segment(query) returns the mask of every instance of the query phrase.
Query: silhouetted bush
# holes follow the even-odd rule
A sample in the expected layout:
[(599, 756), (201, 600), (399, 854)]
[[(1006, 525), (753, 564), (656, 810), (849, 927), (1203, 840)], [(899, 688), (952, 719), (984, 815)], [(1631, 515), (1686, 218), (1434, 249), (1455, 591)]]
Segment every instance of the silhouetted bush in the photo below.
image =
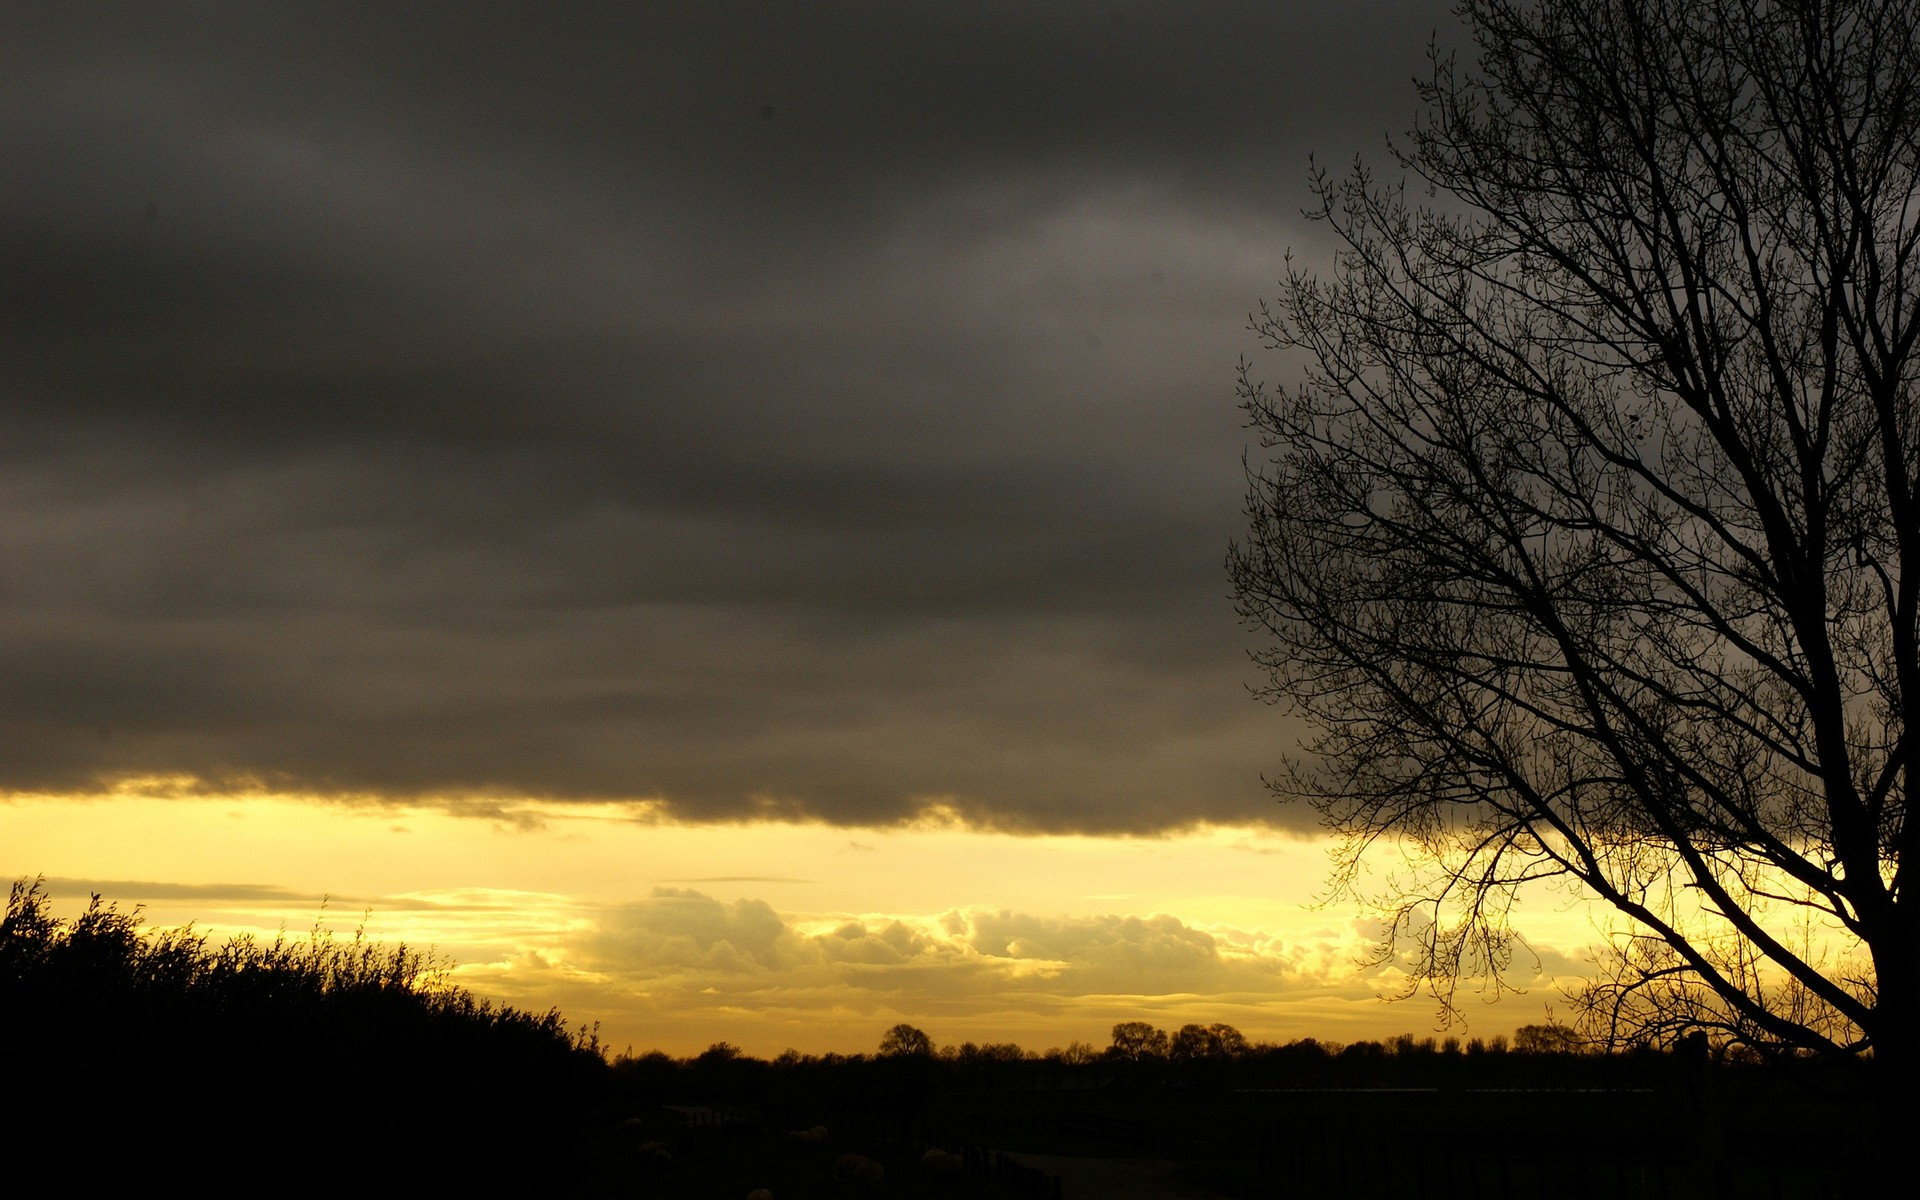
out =
[[(14, 883), (0, 930), (0, 1056), (16, 1111), (0, 1132), (0, 1161), (47, 1166), (68, 1189), (83, 1194), (109, 1186), (188, 1179), (203, 1193), (335, 1194), (374, 1186), (349, 1169), (359, 1153), (382, 1162), (377, 1191), (525, 1182), (550, 1195), (565, 1192), (566, 1144), (600, 1096), (606, 1067), (591, 1031), (571, 1032), (558, 1012), (536, 1015), (484, 1001), (449, 983), (443, 966), (418, 952), (320, 933), (266, 943), (244, 938), (217, 945), (190, 930), (142, 932), (139, 916), (94, 897), (85, 912), (70, 921), (55, 918), (39, 883)], [(303, 1166), (316, 1142), (333, 1150)]]

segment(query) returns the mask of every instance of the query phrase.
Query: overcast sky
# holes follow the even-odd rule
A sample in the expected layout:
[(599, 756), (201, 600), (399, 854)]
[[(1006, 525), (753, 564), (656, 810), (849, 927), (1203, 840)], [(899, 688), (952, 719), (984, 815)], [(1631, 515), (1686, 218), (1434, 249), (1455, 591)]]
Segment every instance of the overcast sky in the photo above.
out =
[(1259, 782), (1294, 747), (1293, 730), (1258, 703), (1221, 560), (1239, 525), (1246, 442), (1232, 387), (1248, 311), (1273, 290), (1289, 246), (1309, 265), (1327, 262), (1322, 233), (1303, 222), (1309, 154), (1338, 169), (1413, 125), (1429, 36), (1458, 38), (1444, 2), (686, 3), (557, 5), (9, 4), (0, 21), (0, 751), (0, 790), (85, 793), (130, 774), (342, 796), (659, 799), (684, 820), (762, 816), (885, 824), (935, 803), (999, 828), (1113, 833), (1212, 821), (1309, 822), (1274, 805)]

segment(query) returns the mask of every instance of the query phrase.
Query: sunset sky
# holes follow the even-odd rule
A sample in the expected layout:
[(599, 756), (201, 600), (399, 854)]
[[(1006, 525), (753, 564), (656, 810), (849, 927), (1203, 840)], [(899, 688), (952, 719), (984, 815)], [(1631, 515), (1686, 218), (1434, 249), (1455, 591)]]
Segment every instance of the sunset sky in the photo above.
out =
[[(1432, 1002), (1382, 1003), (1403, 977), (1355, 962), (1378, 928), (1350, 899), (1322, 905), (1328, 853), (1311, 813), (1264, 790), (1302, 730), (1261, 702), (1222, 564), (1245, 491), (1235, 360), (1290, 377), (1245, 328), (1286, 261), (1331, 267), (1325, 231), (1304, 221), (1310, 155), (1337, 171), (1413, 126), (1429, 41), (1462, 42), (1446, 0), (918, 3), (10, 5), (0, 20), (0, 562), (0, 870), (46, 881), (68, 913), (94, 892), (217, 936), (327, 926), (439, 949), (479, 993), (599, 1023), (614, 1049), (869, 1050), (900, 1019), (944, 1042), (1104, 1043), (1114, 1021), (1229, 1021), (1256, 1039), (1430, 1031)], [(1522, 907), (1521, 997), (1467, 1008), (1467, 1037), (1539, 1020), (1594, 935), (1584, 909), (1546, 894)]]

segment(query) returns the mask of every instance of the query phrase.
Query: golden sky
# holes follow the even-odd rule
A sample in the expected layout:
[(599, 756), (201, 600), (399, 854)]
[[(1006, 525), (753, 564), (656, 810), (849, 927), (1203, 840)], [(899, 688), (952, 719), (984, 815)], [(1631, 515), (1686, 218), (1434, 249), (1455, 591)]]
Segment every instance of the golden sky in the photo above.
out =
[[(1033, 1050), (1079, 1040), (1103, 1047), (1118, 1020), (1230, 1022), (1255, 1039), (1379, 1037), (1434, 1029), (1435, 1005), (1423, 997), (1388, 1003), (1404, 982), (1397, 970), (1359, 965), (1376, 927), (1350, 900), (1315, 907), (1328, 871), (1326, 842), (1254, 827), (1208, 827), (1154, 837), (1026, 836), (969, 830), (943, 813), (884, 829), (773, 822), (697, 825), (660, 820), (646, 805), (515, 804), (476, 817), (438, 808), (339, 803), (273, 796), (178, 798), (127, 788), (105, 799), (17, 795), (0, 806), (0, 866), (14, 877), (43, 873), (63, 912), (77, 911), (91, 890), (144, 910), (152, 925), (192, 924), (214, 936), (304, 934), (315, 925), (428, 948), (456, 961), (456, 980), (482, 995), (600, 1025), (609, 1046), (687, 1054), (724, 1039), (757, 1054), (870, 1050), (886, 1027), (904, 1019), (943, 1043), (1014, 1040)], [(1528, 991), (1493, 1004), (1468, 999), (1466, 1036), (1489, 1036), (1541, 1018), (1592, 936), (1584, 909), (1541, 896), (1522, 913), (1530, 945), (1510, 976)]]
[[(1304, 732), (1261, 704), (1221, 560), (1245, 527), (1247, 431), (1232, 383), (1252, 310), (1288, 268), (1333, 265), (1327, 228), (1307, 221), (1311, 156), (1342, 163), (1414, 121), (1428, 46), (1465, 39), (1447, 1), (805, 5), (747, 0), (723, 5), (566, 4), (523, 20), (475, 10), (231, 5), (190, 20), (6, 13), (0, 152), (14, 186), (0, 223), (11, 300), (0, 369), (0, 870), (45, 878), (69, 912), (92, 891), (218, 935), (327, 926), (438, 948), (479, 992), (600, 1024), (613, 1047), (863, 1050), (904, 1019), (941, 1041), (1105, 1042), (1115, 1021), (1230, 1021), (1255, 1038), (1367, 1036), (1432, 1028), (1432, 1003), (1385, 1004), (1397, 974), (1355, 967), (1373, 928), (1350, 904), (1312, 909), (1328, 867), (1309, 806), (1277, 804), (1261, 785)], [(1537, 1020), (1591, 932), (1550, 897), (1524, 909), (1523, 998), (1468, 1010), (1473, 1034)]]

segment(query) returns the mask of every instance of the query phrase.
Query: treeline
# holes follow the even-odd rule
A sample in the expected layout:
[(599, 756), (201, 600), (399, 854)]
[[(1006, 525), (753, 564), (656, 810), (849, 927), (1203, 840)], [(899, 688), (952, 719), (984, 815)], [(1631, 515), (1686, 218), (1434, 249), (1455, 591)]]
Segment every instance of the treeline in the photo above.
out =
[[(0, 1162), (48, 1164), (67, 1188), (85, 1195), (139, 1179), (190, 1178), (220, 1194), (239, 1179), (283, 1195), (469, 1186), (515, 1178), (552, 1181), (552, 1171), (612, 1082), (592, 1031), (571, 1030), (558, 1012), (535, 1014), (481, 1000), (449, 982), (441, 965), (414, 951), (316, 933), (266, 942), (243, 938), (218, 944), (191, 930), (142, 931), (139, 915), (94, 898), (73, 920), (55, 918), (39, 881), (14, 883), (0, 927), (0, 1060), (10, 1084), (11, 1111), (0, 1127)], [(381, 1149), (379, 1178), (355, 1177), (337, 1146)]]
[(940, 1046), (912, 1025), (897, 1025), (885, 1034), (875, 1054), (805, 1054), (791, 1049), (772, 1059), (757, 1058), (724, 1041), (683, 1059), (657, 1051), (617, 1056), (613, 1065), (624, 1091), (648, 1097), (680, 1096), (724, 1104), (752, 1097), (809, 1097), (854, 1106), (864, 1097), (894, 1097), (904, 1080), (928, 1092), (1125, 1088), (1253, 1090), (1420, 1088), (1589, 1088), (1657, 1086), (1698, 1065), (1693, 1054), (1641, 1049), (1612, 1055), (1593, 1052), (1565, 1027), (1547, 1024), (1523, 1026), (1512, 1038), (1401, 1037), (1344, 1043), (1305, 1038), (1283, 1043), (1253, 1042), (1227, 1024), (1188, 1024), (1170, 1032), (1140, 1021), (1115, 1025), (1107, 1047), (1080, 1042), (1036, 1052), (1012, 1043), (962, 1043)]

